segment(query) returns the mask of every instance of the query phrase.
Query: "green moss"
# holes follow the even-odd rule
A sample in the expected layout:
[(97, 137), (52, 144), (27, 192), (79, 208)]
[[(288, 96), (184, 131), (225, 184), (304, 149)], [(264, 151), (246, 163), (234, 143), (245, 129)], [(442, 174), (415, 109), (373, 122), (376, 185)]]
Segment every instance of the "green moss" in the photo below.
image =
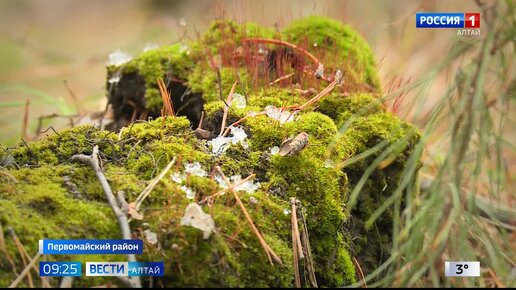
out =
[[(254, 23), (249, 23), (239, 24), (231, 20), (217, 20), (212, 23), (206, 32), (201, 38), (199, 42), (199, 46), (209, 49), (212, 54), (217, 54), (224, 53), (227, 48), (233, 50), (240, 45), (241, 38), (248, 37), (256, 37), (273, 38), (276, 34), (270, 29), (265, 28)], [(230, 51), (226, 53), (234, 53)]]
[(134, 124), (126, 128), (122, 128), (122, 138), (135, 138), (139, 140), (145, 141), (159, 138), (160, 139), (168, 135), (179, 134), (185, 134), (189, 129), (190, 123), (186, 117), (166, 117), (164, 121), (162, 116), (151, 122), (134, 123)]
[[(0, 222), (4, 230), (13, 229), (30, 255), (34, 255), (38, 250), (38, 240), (43, 239), (111, 239), (120, 238), (118, 227), (111, 210), (105, 201), (86, 200), (77, 198), (65, 189), (63, 177), (71, 174), (72, 167), (60, 165), (49, 167), (45, 166), (39, 168), (14, 170), (10, 172), (18, 181), (9, 185), (10, 191), (0, 191)], [(0, 267), (0, 281), (4, 281), (3, 286), (9, 285), (14, 278), (8, 264), (1, 262)], [(18, 263), (19, 255), (10, 238), (5, 240), (11, 249), (10, 254)], [(67, 262), (71, 257), (63, 256), (56, 256), (51, 258)], [(19, 286), (29, 287), (24, 280)], [(22, 271), (21, 259), (17, 270)], [(109, 257), (103, 256), (100, 260), (110, 260)], [(8, 237), (7, 232), (3, 233)], [(93, 195), (96, 193), (87, 193)]]
[(341, 236), (335, 235), (344, 223), (346, 216), (343, 210), (344, 195), (342, 195), (345, 191), (340, 189), (339, 181), (341, 173), (324, 168), (323, 162), (310, 158), (306, 155), (302, 154), (298, 156), (283, 158), (276, 156), (271, 160), (271, 168), (267, 173), (273, 180), (277, 180), (279, 175), (288, 185), (287, 196), (296, 196), (307, 210), (307, 221), (310, 237), (318, 237), (311, 243), (316, 262), (316, 272), (319, 280), (322, 284), (335, 287), (340, 285), (350, 273), (338, 272), (334, 273), (327, 271), (335, 265), (328, 262), (335, 251), (346, 249)]
[(292, 89), (288, 88), (282, 88), (271, 87), (267, 88), (263, 88), (259, 89), (257, 93), (250, 96), (249, 102), (253, 105), (258, 107), (262, 110), (267, 106), (271, 105), (277, 107), (296, 105), (302, 104), (305, 100), (301, 97), (299, 93)]
[(149, 179), (159, 174), (174, 157), (187, 161), (198, 161), (204, 164), (209, 158), (207, 154), (195, 148), (195, 140), (192, 139), (188, 141), (182, 138), (171, 136), (160, 140), (151, 142), (143, 147), (139, 150), (135, 150), (127, 157), (127, 168), (133, 173), (146, 179)]
[(150, 50), (139, 55), (135, 58), (127, 63), (119, 67), (113, 66), (108, 66), (108, 79), (118, 71), (124, 74), (136, 72), (143, 77), (145, 84), (145, 107), (150, 111), (159, 111), (162, 106), (162, 100), (158, 89), (157, 82), (159, 78), (165, 78), (168, 71), (177, 79), (186, 81), (189, 71), (193, 68), (195, 63), (190, 56), (188, 49), (184, 49), (181, 43), (171, 45), (161, 47), (157, 49)]
[(60, 163), (68, 162), (73, 155), (83, 153), (87, 154), (91, 153), (91, 148), (90, 144), (98, 144), (100, 149), (108, 155), (115, 158), (120, 154), (120, 147), (113, 142), (118, 137), (115, 133), (104, 131), (101, 132), (91, 126), (84, 125), (75, 127), (71, 129), (64, 130), (45, 139), (25, 144), (21, 142), (13, 148), (7, 148), (4, 152), (5, 156), (12, 156), (16, 162), (18, 166), (29, 165), (27, 166), (40, 165), (56, 165)]
[[(206, 102), (210, 102), (220, 100), (219, 86), (216, 71), (200, 64), (192, 72), (189, 76), (188, 84), (194, 93), (202, 93), (203, 97)], [(234, 83), (239, 79), (241, 83), (237, 84), (235, 89), (235, 93), (243, 94), (243, 90), (248, 91), (250, 86), (250, 79), (246, 69), (236, 69), (224, 67), (225, 68), (220, 69), (222, 93), (222, 97), (226, 100)]]
[(375, 58), (369, 46), (360, 34), (349, 26), (343, 24), (339, 21), (319, 16), (313, 16), (294, 21), (282, 31), (282, 35), (287, 39), (308, 48), (308, 50), (320, 56), (321, 62), (326, 65), (325, 69), (328, 73), (334, 69), (340, 69), (346, 72), (345, 79), (349, 91), (365, 91), (379, 92), (381, 89), (376, 64)]
[(245, 121), (245, 126), (249, 128), (251, 137), (250, 144), (251, 149), (255, 151), (265, 151), (270, 148), (274, 146), (279, 146), (283, 140), (289, 136), (289, 132), (285, 130), (287, 127), (282, 128), (279, 122), (273, 119), (266, 116), (256, 116), (258, 117), (250, 118)]
[(379, 112), (385, 111), (382, 103), (372, 95), (363, 93), (354, 94), (349, 97), (345, 97), (336, 93), (334, 93), (322, 99), (318, 104), (317, 112), (318, 111), (328, 116), (334, 120), (336, 124), (341, 125), (353, 115), (358, 115), (365, 116)]

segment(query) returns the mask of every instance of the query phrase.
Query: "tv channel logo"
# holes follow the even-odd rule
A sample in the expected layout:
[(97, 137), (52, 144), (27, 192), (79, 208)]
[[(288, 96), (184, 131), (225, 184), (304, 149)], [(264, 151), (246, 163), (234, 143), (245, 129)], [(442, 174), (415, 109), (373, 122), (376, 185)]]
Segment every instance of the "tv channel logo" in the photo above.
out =
[(416, 28), (480, 28), (480, 13), (428, 13), (416, 13)]

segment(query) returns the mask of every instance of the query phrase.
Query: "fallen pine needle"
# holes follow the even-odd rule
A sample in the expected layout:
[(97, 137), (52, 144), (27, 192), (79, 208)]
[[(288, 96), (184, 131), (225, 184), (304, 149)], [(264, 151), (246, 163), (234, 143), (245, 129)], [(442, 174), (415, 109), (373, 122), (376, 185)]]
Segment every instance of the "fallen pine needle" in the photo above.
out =
[(290, 78), (296, 74), (294, 73), (290, 73), (290, 74), (280, 77), (277, 79), (269, 83), (269, 86), (271, 86), (282, 81), (287, 79)]
[(364, 274), (360, 265), (354, 256), (353, 259), (358, 269), (361, 276), (361, 280), (365, 281), (364, 282), (364, 287), (367, 288), (367, 282), (366, 282)]
[(159, 78), (157, 82), (159, 87), (160, 92), (163, 102), (165, 109), (166, 116), (174, 116), (175, 114), (173, 106), (170, 95), (163, 80), (164, 79)]
[(219, 166), (217, 166), (216, 169), (222, 177), (228, 186), (231, 190), (238, 204), (245, 216), (252, 230), (257, 237), (265, 252), (272, 266), (273, 260), (279, 264), (283, 264), (281, 260), (265, 241), (256, 227), (253, 222), (243, 203), (242, 202), (233, 186), (226, 176), (224, 174)]
[(296, 206), (296, 198), (290, 198), (291, 203), (292, 207), (291, 216), (292, 243), (294, 273), (295, 279), (295, 284), (296, 288), (301, 288), (301, 281), (299, 267), (299, 258), (304, 259), (303, 251), (299, 235), (298, 222), (296, 212), (297, 211)]

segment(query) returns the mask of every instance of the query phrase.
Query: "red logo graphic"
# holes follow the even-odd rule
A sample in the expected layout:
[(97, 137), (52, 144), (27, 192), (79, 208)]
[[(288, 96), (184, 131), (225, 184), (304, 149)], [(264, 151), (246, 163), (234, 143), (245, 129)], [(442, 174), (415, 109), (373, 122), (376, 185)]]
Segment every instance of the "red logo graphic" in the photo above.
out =
[(480, 28), (480, 13), (465, 13), (465, 28)]

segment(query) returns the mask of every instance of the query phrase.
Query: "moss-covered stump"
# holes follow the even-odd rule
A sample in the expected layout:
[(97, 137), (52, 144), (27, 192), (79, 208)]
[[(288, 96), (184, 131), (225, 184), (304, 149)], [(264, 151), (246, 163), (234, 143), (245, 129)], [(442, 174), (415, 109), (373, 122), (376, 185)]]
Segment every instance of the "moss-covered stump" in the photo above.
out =
[[(176, 157), (175, 166), (159, 181), (141, 207), (142, 220), (133, 219), (130, 224), (133, 237), (144, 239), (144, 253), (138, 261), (165, 261), (165, 277), (153, 280), (153, 286), (182, 287), (292, 287), (294, 283), (290, 197), (300, 200), (300, 212), (304, 212), (318, 286), (330, 287), (349, 285), (357, 281), (353, 256), (369, 271), (388, 255), (393, 212), (384, 213), (374, 233), (363, 228), (364, 221), (394, 190), (409, 155), (419, 137), (417, 130), (386, 111), (373, 93), (380, 90), (375, 70), (363, 68), (375, 66), (368, 46), (349, 28), (325, 18), (307, 18), (278, 34), (251, 24), (239, 25), (232, 22), (217, 22), (198, 41), (188, 44), (188, 48), (177, 45), (147, 52), (122, 65), (108, 67), (108, 81), (119, 72), (118, 82), (109, 82), (111, 103), (120, 118), (115, 132), (84, 126), (61, 131), (40, 140), (0, 149), (0, 220), (6, 240), (7, 250), (0, 255), (0, 286), (7, 286), (23, 268), (22, 260), (8, 233), (15, 232), (29, 254), (36, 253), (39, 239), (50, 238), (84, 239), (121, 238), (117, 223), (92, 168), (70, 160), (75, 154), (91, 154), (94, 146), (98, 146), (105, 174), (113, 192), (123, 191), (128, 202), (133, 202), (149, 183)], [(361, 64), (355, 72), (350, 66), (345, 68), (356, 84), (362, 82), (367, 86), (338, 87), (314, 106), (294, 112), (286, 108), (306, 103), (313, 95), (305, 93), (310, 88), (317, 92), (326, 87), (328, 82), (297, 70), (296, 59), (304, 57), (295, 51), (283, 51), (271, 45), (244, 45), (245, 39), (256, 37), (279, 38), (284, 37), (290, 41), (304, 40), (337, 50), (346, 48), (345, 57)], [(271, 263), (232, 193), (218, 194), (226, 186), (216, 169), (217, 165), (235, 183), (253, 174), (254, 178), (236, 189), (251, 219), (265, 241), (282, 261)], [(375, 169), (367, 180), (354, 211), (346, 211), (350, 194), (380, 151), (357, 158), (378, 145), (397, 145), (389, 156), (389, 163)], [(136, 115), (157, 116), (163, 104), (153, 79), (168, 78), (173, 104), (179, 116), (160, 117), (131, 123)], [(201, 205), (203, 211), (212, 217), (215, 225), (209, 235), (195, 227), (181, 224), (186, 209), (192, 202)], [(286, 156), (276, 153), (283, 142), (304, 132), (308, 135), (308, 145)], [(238, 121), (238, 125), (231, 126), (226, 137), (220, 136), (225, 104), (219, 96), (226, 97), (237, 79), (235, 99), (228, 111), (226, 127)], [(48, 260), (119, 261), (124, 257), (100, 256), (47, 256)], [(83, 277), (74, 282), (76, 286), (91, 286), (118, 280)], [(198, 138), (195, 130), (199, 126), (198, 105), (204, 112), (203, 128), (209, 132), (210, 138)], [(340, 68), (339, 56), (318, 55), (327, 68)], [(307, 261), (299, 262), (302, 285), (309, 286)], [(272, 83), (279, 72), (297, 74), (290, 81)], [(259, 61), (250, 61), (258, 56), (258, 49), (266, 56)], [(360, 51), (349, 48), (361, 45)], [(28, 286), (26, 279), (20, 285)]]

